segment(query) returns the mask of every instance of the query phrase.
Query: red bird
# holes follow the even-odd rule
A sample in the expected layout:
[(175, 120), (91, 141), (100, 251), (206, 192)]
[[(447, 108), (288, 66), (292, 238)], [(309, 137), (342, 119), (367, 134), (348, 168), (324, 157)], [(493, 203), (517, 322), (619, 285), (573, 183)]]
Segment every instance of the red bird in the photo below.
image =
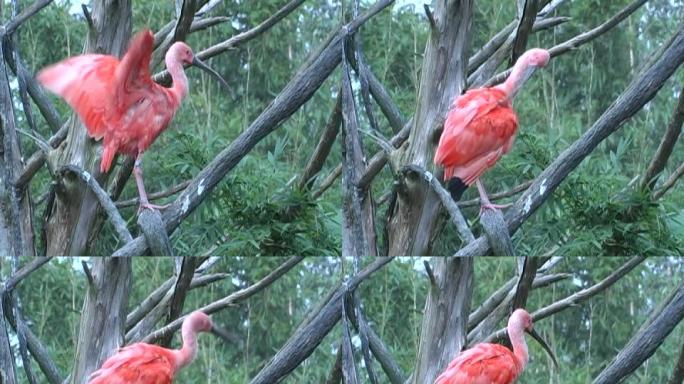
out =
[(173, 80), (173, 86), (169, 89), (152, 81), (149, 66), (154, 44), (154, 37), (150, 30), (143, 30), (132, 39), (128, 50), (121, 61), (111, 55), (89, 54), (72, 57), (44, 69), (37, 75), (37, 79), (44, 87), (63, 98), (78, 114), (87, 129), (89, 136), (97, 140), (104, 138), (103, 151), (100, 170), (104, 174), (110, 169), (116, 152), (136, 157), (134, 173), (140, 197), (140, 208), (164, 208), (149, 203), (144, 187), (140, 165), (143, 153), (169, 124), (188, 91), (188, 82), (182, 64), (192, 64), (212, 74), (225, 86), (228, 86), (224, 79), (195, 56), (189, 46), (182, 42), (176, 42), (169, 49), (165, 57), (166, 66)]
[(201, 312), (192, 312), (182, 323), (182, 337), (183, 345), (180, 350), (173, 350), (150, 344), (138, 343), (122, 348), (113, 356), (106, 360), (100, 369), (91, 374), (89, 378), (89, 384), (171, 384), (175, 375), (180, 369), (187, 365), (197, 356), (197, 333), (202, 332), (209, 332), (213, 330), (213, 325), (210, 317)]
[(478, 344), (472, 348), (461, 352), (449, 365), (445, 371), (436, 379), (435, 384), (513, 384), (528, 362), (528, 348), (524, 338), (523, 332), (527, 332), (537, 340), (550, 355), (555, 365), (557, 366), (556, 358), (548, 345), (533, 329), (533, 324), (531, 315), (523, 309), (516, 309), (509, 319), (507, 330), (513, 347), (513, 351), (502, 345), (485, 343)]
[(444, 180), (448, 182), (448, 187), (454, 199), (458, 200), (467, 187), (476, 181), (483, 209), (495, 209), (503, 206), (491, 204), (479, 179), (481, 175), (498, 161), (502, 155), (510, 151), (513, 144), (518, 126), (517, 114), (512, 107), (512, 101), (519, 89), (537, 68), (546, 66), (550, 58), (548, 51), (536, 48), (527, 51), (516, 62), (509, 77), (503, 84), (488, 88), (472, 89), (457, 97), (447, 116), (434, 159), (435, 164), (444, 167)]

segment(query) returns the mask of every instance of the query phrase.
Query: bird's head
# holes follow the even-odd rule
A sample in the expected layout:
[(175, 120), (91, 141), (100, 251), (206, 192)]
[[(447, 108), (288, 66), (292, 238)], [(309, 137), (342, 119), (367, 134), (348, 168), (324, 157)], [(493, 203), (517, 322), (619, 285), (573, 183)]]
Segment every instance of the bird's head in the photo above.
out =
[(523, 60), (529, 66), (536, 68), (540, 68), (545, 67), (548, 63), (550, 59), (550, 55), (548, 51), (544, 49), (534, 48), (527, 51), (521, 56), (519, 60)]
[(557, 360), (553, 352), (550, 347), (542, 337), (534, 330), (533, 325), (533, 318), (526, 310), (522, 309), (516, 309), (511, 316), (509, 320), (509, 326), (513, 325), (521, 328), (527, 333), (533, 337), (544, 349), (548, 353), (557, 369), (558, 365)]
[(227, 88), (228, 84), (225, 79), (214, 70), (198, 58), (187, 44), (183, 42), (175, 42), (169, 49), (167, 53), (167, 68), (170, 62), (177, 62), (186, 65), (193, 65), (205, 71), (218, 80), (221, 84)]
[(204, 313), (199, 311), (195, 311), (190, 314), (183, 324), (184, 326), (188, 323), (187, 327), (195, 333), (200, 332), (210, 332), (213, 328), (213, 323), (210, 317)]

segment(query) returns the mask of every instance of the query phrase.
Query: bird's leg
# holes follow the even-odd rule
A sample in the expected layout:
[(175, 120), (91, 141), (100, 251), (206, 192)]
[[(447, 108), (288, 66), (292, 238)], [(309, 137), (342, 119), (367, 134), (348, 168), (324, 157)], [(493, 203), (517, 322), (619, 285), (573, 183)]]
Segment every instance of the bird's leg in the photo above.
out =
[(489, 199), (485, 190), (479, 178), (476, 181), (477, 186), (480, 197), (481, 206), (480, 211), (480, 215), (486, 209), (503, 209), (511, 206), (513, 204), (492, 204)]
[(150, 210), (159, 209), (164, 209), (168, 207), (168, 204), (164, 205), (160, 205), (150, 204), (148, 200), (146, 192), (144, 186), (142, 176), (142, 170), (140, 164), (143, 156), (139, 155), (136, 158), (134, 165), (133, 172), (136, 182), (140, 198), (140, 205), (138, 210), (138, 214), (143, 208), (152, 209)]

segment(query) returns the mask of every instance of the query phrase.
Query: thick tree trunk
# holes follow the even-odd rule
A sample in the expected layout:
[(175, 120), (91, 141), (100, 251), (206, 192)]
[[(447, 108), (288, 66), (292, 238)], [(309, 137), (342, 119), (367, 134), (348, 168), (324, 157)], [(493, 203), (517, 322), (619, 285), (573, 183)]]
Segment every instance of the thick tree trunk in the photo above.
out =
[[(409, 139), (409, 146), (401, 155), (400, 164), (417, 164), (425, 169), (433, 169), (432, 160), (446, 114), (453, 100), (463, 90), (468, 58), (467, 51), (472, 16), (472, 0), (441, 0), (436, 2), (434, 13), (434, 23), (431, 28), (431, 34), (425, 50), (417, 107)], [(420, 178), (412, 179), (407, 178), (398, 190), (397, 202), (389, 223), (389, 255), (423, 255), (429, 253), (430, 243), (440, 208), (439, 198)]]
[(89, 280), (88, 289), (82, 310), (79, 335), (73, 370), (70, 377), (69, 384), (84, 384), (91, 373), (101, 366), (105, 359), (113, 354), (124, 342), (125, 325), (131, 280), (131, 258), (93, 258), (92, 276), (88, 276)]
[[(2, 144), (0, 151), (0, 255), (35, 255), (34, 240), (30, 202), (30, 198), (27, 190), (17, 191), (14, 186), (23, 168), (14, 112), (10, 90), (8, 74), (4, 57), (10, 53), (4, 51), (4, 44), (0, 49), (0, 140)], [(0, 40), (5, 37), (0, 33)]]
[(2, 305), (0, 305), (0, 383), (12, 384), (16, 384), (16, 375), (13, 360), (14, 362), (14, 356), (11, 348), (7, 330), (8, 328), (5, 321), (5, 314), (4, 316)]
[(439, 374), (466, 344), (467, 323), (470, 311), (470, 305), (473, 289), (473, 258), (434, 258), (435, 273), (425, 307), (416, 367), (412, 380), (412, 384), (432, 383)]
[[(86, 253), (87, 241), (96, 221), (98, 206), (96, 197), (77, 176), (72, 175), (62, 179), (56, 188), (56, 195), (53, 207), (46, 225), (47, 255), (78, 255)], [(112, 54), (120, 58), (125, 51), (131, 35), (131, 3), (127, 0), (95, 0), (93, 4), (92, 12), (93, 26), (89, 33), (85, 51)], [(52, 161), (56, 162), (56, 168), (68, 164), (79, 166), (95, 177), (102, 186), (105, 182), (108, 175), (102, 175), (99, 170), (101, 145), (88, 137), (87, 131), (77, 116), (73, 116), (69, 126), (68, 139), (51, 155)]]

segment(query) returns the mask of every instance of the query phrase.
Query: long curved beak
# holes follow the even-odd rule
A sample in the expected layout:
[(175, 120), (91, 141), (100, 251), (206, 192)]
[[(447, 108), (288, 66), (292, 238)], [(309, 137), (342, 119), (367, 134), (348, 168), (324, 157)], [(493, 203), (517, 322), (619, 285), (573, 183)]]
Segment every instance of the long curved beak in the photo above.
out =
[(525, 332), (529, 334), (542, 346), (549, 355), (551, 358), (556, 368), (557, 370), (558, 368), (558, 363), (554, 353), (553, 352), (550, 347), (540, 335), (533, 329)]
[(225, 341), (230, 341), (231, 338), (228, 332), (223, 328), (214, 324), (213, 324), (211, 329), (210, 332), (211, 333)]
[(211, 75), (219, 81), (224, 87), (228, 88), (229, 86), (227, 82), (214, 70), (195, 56), (193, 59), (192, 64), (197, 67), (205, 71)]

